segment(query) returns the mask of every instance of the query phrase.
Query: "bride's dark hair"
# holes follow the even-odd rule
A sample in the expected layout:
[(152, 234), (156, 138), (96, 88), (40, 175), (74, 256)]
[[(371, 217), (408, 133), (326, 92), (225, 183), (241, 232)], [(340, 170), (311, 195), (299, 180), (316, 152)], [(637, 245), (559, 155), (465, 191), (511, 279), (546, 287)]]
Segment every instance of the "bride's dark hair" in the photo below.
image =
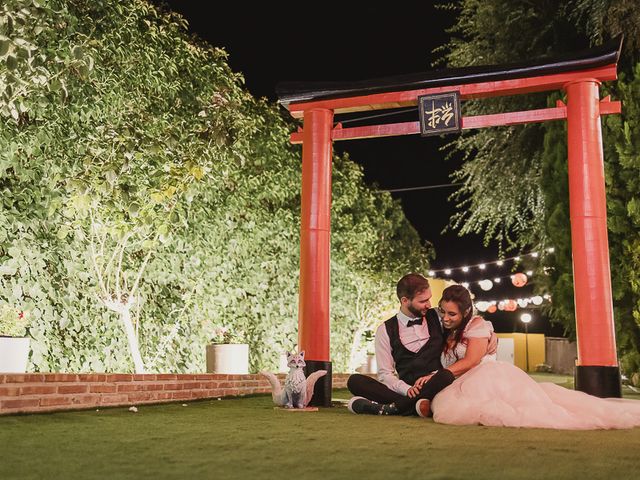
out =
[[(461, 285), (453, 285), (444, 289), (439, 305), (440, 307), (445, 302), (452, 302), (456, 304), (462, 316), (462, 321), (459, 327), (455, 330), (449, 330), (446, 334), (446, 343), (444, 349), (445, 352), (451, 349), (455, 349), (455, 347), (462, 339), (463, 333), (465, 328), (473, 316), (473, 305), (470, 293), (466, 288)], [(453, 342), (448, 341), (453, 334)]]

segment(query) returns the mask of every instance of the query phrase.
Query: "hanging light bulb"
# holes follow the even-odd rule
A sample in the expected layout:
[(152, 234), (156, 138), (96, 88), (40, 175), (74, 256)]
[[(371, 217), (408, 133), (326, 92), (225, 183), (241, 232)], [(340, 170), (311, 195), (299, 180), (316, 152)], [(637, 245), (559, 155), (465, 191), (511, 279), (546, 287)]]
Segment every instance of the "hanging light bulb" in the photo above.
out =
[(520, 260), (520, 258), (521, 257), (518, 256), (514, 257), (514, 261), (517, 262), (521, 261)]
[(532, 252), (531, 255), (533, 258), (537, 258), (539, 256), (538, 252)]
[(436, 274), (435, 273), (433, 270), (430, 270), (428, 273), (429, 276), (432, 277)]
[(463, 268), (462, 266), (462, 271), (466, 273), (467, 272), (469, 271), (469, 267), (465, 266)]
[(548, 253), (554, 253), (555, 249), (554, 247), (549, 247), (547, 250)]
[(488, 302), (484, 301), (480, 301), (475, 304), (475, 305), (478, 311), (483, 312), (487, 311), (491, 304)]
[(477, 267), (479, 267), (479, 269), (483, 270), (487, 267), (486, 266), (485, 264), (481, 264)]
[(451, 273), (451, 269), (445, 269), (444, 272), (446, 275), (450, 275)]
[(500, 283), (501, 281), (502, 280), (498, 277), (493, 279), (494, 283)]
[(499, 266), (502, 266), (504, 263), (504, 261), (500, 260), (495, 263)]
[(530, 277), (533, 275), (533, 271), (532, 270), (528, 270), (527, 272), (526, 270), (526, 275)]

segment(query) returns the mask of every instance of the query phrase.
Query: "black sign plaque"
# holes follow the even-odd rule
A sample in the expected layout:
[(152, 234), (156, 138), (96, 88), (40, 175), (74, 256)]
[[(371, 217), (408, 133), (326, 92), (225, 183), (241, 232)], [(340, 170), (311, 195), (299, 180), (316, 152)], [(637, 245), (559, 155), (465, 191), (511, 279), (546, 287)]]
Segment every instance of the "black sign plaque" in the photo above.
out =
[(420, 119), (421, 136), (437, 135), (446, 133), (457, 132), (461, 131), (461, 123), (460, 98), (458, 90), (439, 94), (427, 95), (418, 97), (418, 103)]

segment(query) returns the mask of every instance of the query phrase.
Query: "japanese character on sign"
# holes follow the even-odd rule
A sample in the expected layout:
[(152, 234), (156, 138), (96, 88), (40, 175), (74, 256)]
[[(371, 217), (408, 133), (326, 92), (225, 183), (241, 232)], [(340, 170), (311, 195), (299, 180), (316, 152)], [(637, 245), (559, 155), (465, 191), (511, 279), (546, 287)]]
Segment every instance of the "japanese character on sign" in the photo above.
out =
[(461, 122), (459, 92), (452, 92), (434, 95), (426, 95), (419, 98), (419, 107), (421, 130), (422, 136), (461, 131)]

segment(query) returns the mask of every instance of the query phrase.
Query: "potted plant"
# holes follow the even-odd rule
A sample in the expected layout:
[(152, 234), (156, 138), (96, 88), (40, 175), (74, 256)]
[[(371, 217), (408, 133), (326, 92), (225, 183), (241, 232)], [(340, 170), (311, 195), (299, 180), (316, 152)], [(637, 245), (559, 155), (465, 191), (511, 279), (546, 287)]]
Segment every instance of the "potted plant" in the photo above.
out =
[(26, 337), (28, 324), (28, 315), (24, 312), (16, 309), (7, 304), (0, 305), (0, 373), (25, 373), (27, 366), (30, 348), (30, 339)]
[(370, 329), (363, 332), (361, 338), (361, 342), (363, 345), (363, 350), (367, 353), (363, 363), (355, 370), (358, 372), (364, 374), (373, 374), (377, 373), (377, 366), (375, 354), (375, 333)]
[(249, 348), (248, 344), (242, 342), (242, 335), (229, 328), (229, 327), (216, 327), (210, 342), (206, 349), (206, 361), (208, 373), (230, 374), (248, 374), (249, 360)]

